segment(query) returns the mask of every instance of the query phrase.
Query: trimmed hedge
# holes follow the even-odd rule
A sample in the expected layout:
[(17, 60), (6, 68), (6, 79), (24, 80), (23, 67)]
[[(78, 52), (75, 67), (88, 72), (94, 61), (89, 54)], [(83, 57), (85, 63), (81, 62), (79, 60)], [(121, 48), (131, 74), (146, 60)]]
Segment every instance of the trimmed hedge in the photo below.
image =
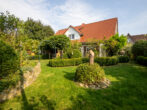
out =
[(130, 60), (128, 56), (118, 56), (119, 62), (120, 63), (126, 63), (130, 61), (128, 60)]
[(147, 66), (147, 57), (142, 56), (138, 56), (136, 59), (137, 63), (143, 65)]
[(80, 64), (83, 63), (82, 60), (82, 58), (74, 58), (72, 59), (55, 59), (49, 60), (49, 64), (48, 65), (52, 67), (58, 67), (71, 66), (75, 66)]
[(75, 80), (79, 82), (81, 82), (87, 84), (95, 84), (101, 82), (103, 79), (104, 81), (105, 76), (105, 73), (103, 69), (97, 64), (96, 63), (92, 65), (87, 64), (89, 63), (86, 63), (79, 65), (76, 70), (75, 76)]
[(116, 57), (97, 57), (96, 59), (95, 57), (95, 62), (99, 64), (101, 66), (105, 66), (114, 65), (118, 64), (118, 58)]
[[(71, 66), (75, 66), (80, 64), (89, 62), (89, 58), (75, 58), (71, 59), (55, 59), (49, 60), (49, 64), (48, 65), (52, 67), (58, 67)], [(116, 57), (98, 57), (100, 58), (95, 58), (95, 63), (97, 63), (102, 66), (105, 66), (114, 65), (118, 63), (118, 58)]]

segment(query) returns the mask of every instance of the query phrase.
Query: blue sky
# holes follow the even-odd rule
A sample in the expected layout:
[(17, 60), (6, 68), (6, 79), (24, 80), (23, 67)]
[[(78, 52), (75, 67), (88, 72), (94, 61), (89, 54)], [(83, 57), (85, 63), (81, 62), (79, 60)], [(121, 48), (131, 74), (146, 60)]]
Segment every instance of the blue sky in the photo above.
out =
[(119, 26), (119, 33), (121, 34), (125, 34), (129, 33), (134, 35), (135, 34), (147, 34), (147, 8), (146, 3), (147, 5), (147, 0), (0, 0), (0, 12), (8, 11), (20, 18), (24, 20), (25, 20), (29, 17), (30, 17), (36, 20), (41, 20), (44, 24), (51, 25), (54, 30), (56, 31), (60, 29), (68, 27), (69, 25), (73, 25), (74, 26), (79, 25), (83, 23), (89, 23), (98, 21), (111, 18), (116, 17), (118, 18)]

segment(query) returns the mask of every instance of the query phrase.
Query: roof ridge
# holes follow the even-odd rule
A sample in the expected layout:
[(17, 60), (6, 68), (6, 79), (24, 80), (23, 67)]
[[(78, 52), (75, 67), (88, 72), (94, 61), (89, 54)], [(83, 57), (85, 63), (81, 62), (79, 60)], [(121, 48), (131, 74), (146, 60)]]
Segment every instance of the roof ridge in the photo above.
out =
[(132, 36), (138, 36), (142, 35), (147, 36), (147, 34), (139, 34), (137, 35), (129, 35)]
[[(90, 23), (85, 24), (87, 23), (83, 24), (86, 25), (97, 23), (106, 21), (114, 19), (119, 19), (116, 17), (108, 19), (107, 19), (94, 22)], [(77, 25), (79, 26), (74, 26), (77, 27), (82, 25)]]
[[(102, 22), (114, 19), (119, 19), (116, 17), (112, 18), (111, 18), (103, 20), (90, 23), (86, 23), (88, 24), (84, 23), (84, 25), (87, 25), (95, 23)], [(73, 27), (76, 28), (74, 27), (79, 27), (83, 25), (78, 25), (76, 26), (68, 25)], [(69, 28), (63, 28), (65, 29), (61, 29), (56, 32), (67, 29)]]

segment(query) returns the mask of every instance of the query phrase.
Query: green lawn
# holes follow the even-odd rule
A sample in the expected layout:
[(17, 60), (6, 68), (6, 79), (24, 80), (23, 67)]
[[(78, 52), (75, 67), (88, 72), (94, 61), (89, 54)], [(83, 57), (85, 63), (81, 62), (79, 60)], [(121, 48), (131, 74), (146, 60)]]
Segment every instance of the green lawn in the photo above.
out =
[(119, 64), (115, 66), (110, 66), (104, 67), (107, 78), (111, 80), (111, 86), (105, 89), (98, 90), (94, 90), (82, 88), (77, 85), (73, 80), (76, 67), (66, 67), (52, 68), (47, 66), (48, 61), (47, 60), (43, 60), (42, 62), (41, 60), (42, 71), (38, 78), (37, 79), (32, 85), (28, 87), (23, 91), (21, 96), (12, 99), (0, 105), (1, 108), (5, 110), (11, 109), (12, 110), (55, 110), (109, 110), (147, 110), (147, 68), (145, 67), (133, 64)]

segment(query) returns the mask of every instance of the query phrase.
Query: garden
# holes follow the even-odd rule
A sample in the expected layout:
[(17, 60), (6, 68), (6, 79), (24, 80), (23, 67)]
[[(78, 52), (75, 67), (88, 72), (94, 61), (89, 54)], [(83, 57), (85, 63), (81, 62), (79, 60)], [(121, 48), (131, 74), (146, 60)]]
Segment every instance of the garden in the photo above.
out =
[[(6, 100), (0, 100), (0, 109), (5, 110), (147, 110), (146, 100), (147, 96), (147, 79), (146, 81), (147, 73), (147, 41), (142, 40), (138, 41), (134, 44), (128, 44), (126, 36), (117, 34), (112, 36), (109, 40), (90, 41), (85, 44), (89, 50), (83, 58), (81, 52), (82, 43), (75, 41), (71, 42), (67, 36), (63, 35), (54, 35), (54, 32), (50, 26), (43, 25), (40, 21), (35, 21), (29, 17), (27, 21), (21, 20), (8, 12), (0, 14), (0, 61), (0, 99), (4, 98)], [(9, 94), (4, 97), (4, 92), (13, 90), (13, 87), (20, 91), (17, 91), (12, 98)], [(37, 64), (41, 64), (41, 72), (37, 73), (37, 77), (33, 72)], [(104, 56), (100, 56), (100, 48), (104, 50)], [(33, 82), (26, 84), (28, 80), (23, 77), (25, 76), (29, 78), (29, 81), (33, 80)], [(25, 88), (23, 84), (27, 85)]]

